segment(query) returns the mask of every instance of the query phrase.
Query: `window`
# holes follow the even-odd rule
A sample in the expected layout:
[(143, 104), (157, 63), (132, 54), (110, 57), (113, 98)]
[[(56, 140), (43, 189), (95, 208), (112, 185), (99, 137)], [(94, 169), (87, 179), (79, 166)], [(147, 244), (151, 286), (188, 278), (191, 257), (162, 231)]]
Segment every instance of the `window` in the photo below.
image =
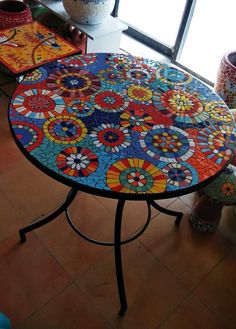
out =
[(197, 0), (191, 23), (183, 49), (178, 60), (180, 63), (214, 83), (216, 78), (217, 72), (221, 59), (225, 53), (236, 49), (236, 39), (235, 35), (236, 27), (235, 19), (236, 11), (236, 1), (234, 0), (217, 1), (211, 0)]
[(120, 0), (119, 7), (119, 18), (124, 21), (129, 25), (156, 40), (157, 40), (170, 47), (174, 46), (178, 30), (183, 12), (185, 6), (186, 0), (140, 0)]
[(171, 61), (185, 68), (213, 85), (215, 81), (218, 68), (221, 58), (225, 53), (236, 49), (235, 26), (236, 0), (230, 0), (220, 1), (208, 0), (116, 0), (117, 11), (120, 19), (126, 22), (129, 26), (128, 34), (157, 51), (169, 57)]

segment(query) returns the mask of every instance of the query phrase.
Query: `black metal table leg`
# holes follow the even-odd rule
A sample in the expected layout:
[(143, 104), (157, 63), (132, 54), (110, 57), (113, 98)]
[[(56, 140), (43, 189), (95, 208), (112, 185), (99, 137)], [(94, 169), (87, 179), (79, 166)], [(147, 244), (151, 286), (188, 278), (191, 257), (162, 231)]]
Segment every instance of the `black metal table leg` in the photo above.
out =
[(166, 215), (174, 216), (176, 217), (175, 224), (178, 225), (179, 225), (181, 220), (183, 216), (183, 213), (181, 212), (179, 212), (171, 210), (164, 208), (158, 204), (153, 200), (149, 201), (148, 201), (152, 207), (153, 206), (156, 209), (162, 212), (163, 213), (168, 214)]
[(148, 211), (148, 216), (145, 224), (134, 234), (126, 240), (122, 241), (121, 236), (122, 216), (124, 207), (126, 200), (124, 199), (119, 199), (117, 204), (115, 217), (114, 234), (114, 242), (104, 242), (95, 240), (83, 234), (73, 223), (70, 217), (67, 209), (74, 199), (77, 194), (78, 190), (77, 188), (72, 188), (69, 192), (65, 201), (65, 202), (54, 211), (50, 214), (40, 220), (25, 227), (19, 230), (19, 233), (21, 242), (26, 242), (26, 233), (27, 233), (44, 225), (57, 218), (61, 213), (65, 211), (66, 217), (68, 222), (75, 232), (88, 241), (99, 245), (108, 246), (114, 246), (116, 275), (117, 284), (120, 302), (120, 308), (119, 315), (124, 316), (128, 307), (127, 302), (124, 281), (122, 265), (122, 261), (121, 248), (122, 244), (128, 243), (136, 239), (145, 231), (149, 224), (151, 219), (151, 211), (150, 206), (162, 212), (172, 216), (176, 216), (176, 221), (174, 222), (178, 225), (180, 223), (183, 213), (170, 210), (164, 208), (159, 205), (153, 200), (147, 201)]
[(65, 201), (65, 202), (54, 211), (50, 214), (38, 221), (23, 228), (19, 230), (20, 239), (22, 243), (26, 241), (26, 233), (27, 233), (44, 225), (57, 218), (60, 214), (66, 210), (74, 199), (78, 191), (78, 189), (76, 188), (72, 188), (69, 192)]
[(114, 243), (115, 259), (116, 273), (117, 283), (120, 301), (121, 309), (120, 307), (119, 315), (123, 316), (125, 314), (127, 307), (127, 303), (124, 284), (122, 265), (121, 248), (121, 231), (122, 215), (125, 202), (125, 200), (118, 200), (116, 211), (115, 221), (114, 236)]

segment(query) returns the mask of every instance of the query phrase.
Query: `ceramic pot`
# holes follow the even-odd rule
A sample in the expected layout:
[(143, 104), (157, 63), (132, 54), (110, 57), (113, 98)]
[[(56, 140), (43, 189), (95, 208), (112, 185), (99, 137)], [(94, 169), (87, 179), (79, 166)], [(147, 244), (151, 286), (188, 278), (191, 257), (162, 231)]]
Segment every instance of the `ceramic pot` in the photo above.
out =
[(221, 218), (223, 205), (222, 203), (218, 203), (214, 202), (214, 201), (206, 196), (203, 195), (199, 200), (192, 210), (191, 215), (190, 213), (189, 219), (191, 226), (196, 230), (203, 233), (212, 233), (216, 231)]
[(236, 108), (236, 51), (232, 51), (224, 55), (221, 61), (219, 68), (215, 85), (215, 89), (216, 93), (220, 96), (230, 109), (232, 109)]
[(105, 18), (109, 15), (110, 15), (114, 7), (115, 1), (116, 0), (63, 0), (63, 5), (66, 11), (75, 22), (82, 24), (86, 24), (93, 25), (102, 23)]
[(5, 329), (9, 329), (11, 328), (11, 324), (10, 321), (6, 315), (0, 312), (0, 328)]
[(15, 27), (16, 26), (27, 23), (32, 22), (32, 18), (31, 11), (29, 7), (26, 3), (19, 1), (13, 1), (15, 0), (9, 1), (1, 1), (0, 4), (0, 29)]

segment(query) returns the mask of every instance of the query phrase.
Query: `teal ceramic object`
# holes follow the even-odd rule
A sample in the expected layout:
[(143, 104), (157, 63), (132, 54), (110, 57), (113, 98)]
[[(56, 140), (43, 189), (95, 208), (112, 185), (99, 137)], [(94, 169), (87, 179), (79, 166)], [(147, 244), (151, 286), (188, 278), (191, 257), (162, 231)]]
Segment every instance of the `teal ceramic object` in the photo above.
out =
[(9, 319), (2, 313), (0, 313), (0, 329), (9, 329), (11, 328), (11, 324)]
[(203, 189), (202, 190), (203, 194), (207, 196), (213, 200), (224, 205), (235, 205), (236, 203), (236, 168), (235, 166), (229, 165), (228, 167), (224, 169), (222, 173), (213, 181), (209, 184)]

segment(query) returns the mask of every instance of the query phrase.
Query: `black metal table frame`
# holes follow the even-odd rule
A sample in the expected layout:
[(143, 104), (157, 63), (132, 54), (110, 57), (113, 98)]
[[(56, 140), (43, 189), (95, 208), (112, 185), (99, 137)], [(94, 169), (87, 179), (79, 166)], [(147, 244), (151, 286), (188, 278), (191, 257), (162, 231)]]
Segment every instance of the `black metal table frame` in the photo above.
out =
[(105, 246), (114, 246), (115, 259), (116, 277), (119, 296), (120, 302), (120, 308), (119, 315), (123, 316), (127, 309), (127, 302), (124, 281), (123, 271), (122, 267), (122, 263), (121, 246), (132, 241), (136, 239), (145, 231), (149, 224), (151, 219), (151, 206), (159, 211), (172, 216), (176, 216), (175, 224), (179, 225), (183, 215), (183, 213), (167, 209), (164, 208), (157, 203), (153, 200), (146, 200), (147, 205), (148, 209), (148, 214), (147, 219), (144, 225), (139, 228), (134, 234), (125, 240), (121, 241), (122, 220), (122, 216), (125, 203), (128, 199), (118, 199), (116, 210), (114, 228), (114, 242), (106, 242), (95, 240), (84, 234), (79, 230), (73, 222), (69, 214), (68, 208), (75, 198), (79, 190), (78, 188), (74, 187), (69, 192), (64, 203), (51, 213), (47, 215), (35, 222), (19, 230), (20, 239), (22, 243), (26, 241), (26, 234), (33, 230), (39, 228), (55, 219), (61, 214), (65, 212), (66, 217), (69, 224), (76, 233), (83, 238), (88, 241), (95, 244)]

